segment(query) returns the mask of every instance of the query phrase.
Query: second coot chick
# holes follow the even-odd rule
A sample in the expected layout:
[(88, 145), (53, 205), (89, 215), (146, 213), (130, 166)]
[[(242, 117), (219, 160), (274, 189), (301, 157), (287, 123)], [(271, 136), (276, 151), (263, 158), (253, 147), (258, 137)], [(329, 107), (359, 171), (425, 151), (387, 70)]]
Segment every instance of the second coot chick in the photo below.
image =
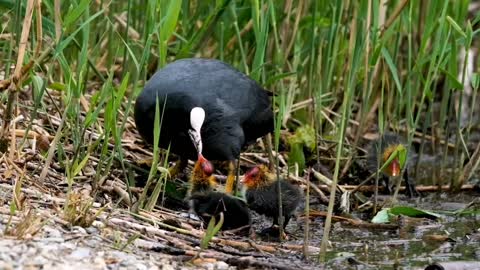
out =
[(273, 218), (273, 224), (271, 228), (278, 227), (279, 223), (278, 218), (279, 214), (278, 193), (278, 181), (280, 181), (282, 198), (282, 206), (284, 221), (283, 227), (285, 228), (293, 215), (301, 200), (301, 194), (298, 188), (284, 180), (277, 180), (275, 176), (269, 172), (267, 166), (261, 165), (251, 169), (251, 170), (246, 173), (244, 178), (242, 181), (246, 189), (246, 197), (249, 208), (260, 214)]
[(191, 208), (203, 221), (206, 227), (214, 215), (217, 223), (220, 219), (220, 213), (223, 213), (224, 219), (221, 230), (229, 230), (249, 226), (251, 221), (250, 214), (247, 204), (242, 200), (224, 193), (215, 191), (213, 189), (216, 182), (213, 174), (213, 167), (211, 163), (199, 154), (199, 158), (196, 163), (190, 179), (189, 199)]
[(398, 156), (393, 159), (390, 164), (385, 167), (381, 172), (382, 177), (386, 183), (387, 189), (391, 189), (389, 185), (389, 178), (394, 177), (402, 177), (402, 173), (405, 179), (406, 191), (407, 195), (410, 197), (414, 196), (418, 194), (415, 188), (415, 185), (412, 180), (408, 176), (408, 167), (409, 157), (412, 154), (407, 149), (407, 144), (404, 139), (397, 134), (389, 132), (386, 132), (382, 137), (370, 143), (368, 148), (369, 150), (367, 160), (367, 167), (372, 174), (380, 168), (389, 160), (391, 156), (397, 149), (402, 148), (407, 151), (403, 162)]

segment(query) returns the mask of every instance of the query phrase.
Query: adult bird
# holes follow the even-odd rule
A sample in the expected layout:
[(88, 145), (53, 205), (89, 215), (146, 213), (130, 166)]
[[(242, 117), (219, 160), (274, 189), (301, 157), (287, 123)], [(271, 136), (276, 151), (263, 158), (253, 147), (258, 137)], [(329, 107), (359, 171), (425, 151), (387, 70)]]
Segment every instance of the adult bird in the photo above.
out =
[[(180, 156), (180, 162), (176, 166), (180, 171), (185, 167), (187, 159), (196, 160), (197, 152), (189, 137), (201, 138), (203, 145), (203, 154), (208, 160), (229, 161), (229, 169), (225, 191), (231, 194), (233, 190), (235, 177), (235, 161), (239, 156), (241, 148), (273, 130), (273, 113), (269, 93), (255, 81), (222, 61), (210, 59), (193, 58), (178, 60), (167, 65), (155, 73), (147, 83), (136, 101), (134, 112), (135, 123), (142, 137), (149, 143), (153, 143), (153, 132), (156, 103), (158, 99), (162, 122), (159, 146), (166, 149), (170, 144), (170, 151)], [(190, 114), (195, 107), (199, 108), (204, 111), (205, 121), (201, 129), (197, 130), (190, 124)]]

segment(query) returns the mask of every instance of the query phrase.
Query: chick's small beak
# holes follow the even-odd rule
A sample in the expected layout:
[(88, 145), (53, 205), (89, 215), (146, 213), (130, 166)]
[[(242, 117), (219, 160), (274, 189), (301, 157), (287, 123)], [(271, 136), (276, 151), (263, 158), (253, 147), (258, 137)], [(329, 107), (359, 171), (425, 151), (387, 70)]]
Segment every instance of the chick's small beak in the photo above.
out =
[(247, 181), (247, 176), (245, 176), (241, 179), (240, 180), (239, 182), (243, 184), (244, 183)]
[(389, 166), (391, 174), (391, 176), (396, 177), (400, 175), (400, 172), (401, 170), (399, 161), (396, 157), (391, 163)]

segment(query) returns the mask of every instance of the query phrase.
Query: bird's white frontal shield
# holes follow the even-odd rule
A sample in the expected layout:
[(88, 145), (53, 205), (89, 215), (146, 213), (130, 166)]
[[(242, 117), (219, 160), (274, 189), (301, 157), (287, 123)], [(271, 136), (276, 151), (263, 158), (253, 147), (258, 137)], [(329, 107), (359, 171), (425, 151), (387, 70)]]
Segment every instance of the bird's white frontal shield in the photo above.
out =
[(195, 107), (191, 110), (190, 117), (190, 123), (192, 128), (188, 131), (191, 139), (194, 145), (197, 150), (198, 154), (202, 154), (202, 150), (203, 146), (201, 136), (201, 128), (204, 122), (205, 118), (205, 112), (203, 108), (199, 107)]

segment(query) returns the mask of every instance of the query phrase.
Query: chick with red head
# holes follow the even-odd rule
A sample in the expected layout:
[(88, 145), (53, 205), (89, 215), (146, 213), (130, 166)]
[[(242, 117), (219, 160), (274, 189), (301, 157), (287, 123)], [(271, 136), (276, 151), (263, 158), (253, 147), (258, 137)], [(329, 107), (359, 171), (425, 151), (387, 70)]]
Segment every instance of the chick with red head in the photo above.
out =
[(190, 185), (188, 193), (190, 197), (193, 193), (213, 191), (217, 184), (216, 179), (213, 175), (213, 171), (214, 171), (212, 163), (205, 158), (199, 153), (198, 159), (194, 166), (192, 173), (190, 177)]
[[(277, 179), (274, 174), (270, 173), (265, 165), (261, 165), (251, 169), (251, 170), (246, 173), (242, 182), (246, 190), (246, 197), (249, 208), (262, 215), (273, 218), (273, 223), (272, 228), (277, 227), (278, 229), (279, 221), (279, 211), (278, 188), (278, 181), (280, 181), (280, 186), (282, 198), (282, 214), (284, 218), (283, 228), (285, 228), (293, 215), (301, 200), (301, 195), (300, 191), (297, 187), (282, 179)], [(266, 229), (270, 230), (271, 228)]]
[(408, 176), (408, 170), (409, 158), (411, 155), (412, 150), (408, 151), (407, 148), (407, 144), (404, 139), (397, 134), (389, 132), (386, 132), (382, 137), (376, 140), (372, 141), (368, 147), (369, 150), (367, 158), (367, 168), (372, 174), (381, 168), (380, 175), (385, 184), (387, 189), (391, 192), (391, 188), (389, 178), (398, 178), (405, 177), (405, 182), (407, 195), (410, 197), (418, 195), (417, 191), (416, 191), (414, 182)]

